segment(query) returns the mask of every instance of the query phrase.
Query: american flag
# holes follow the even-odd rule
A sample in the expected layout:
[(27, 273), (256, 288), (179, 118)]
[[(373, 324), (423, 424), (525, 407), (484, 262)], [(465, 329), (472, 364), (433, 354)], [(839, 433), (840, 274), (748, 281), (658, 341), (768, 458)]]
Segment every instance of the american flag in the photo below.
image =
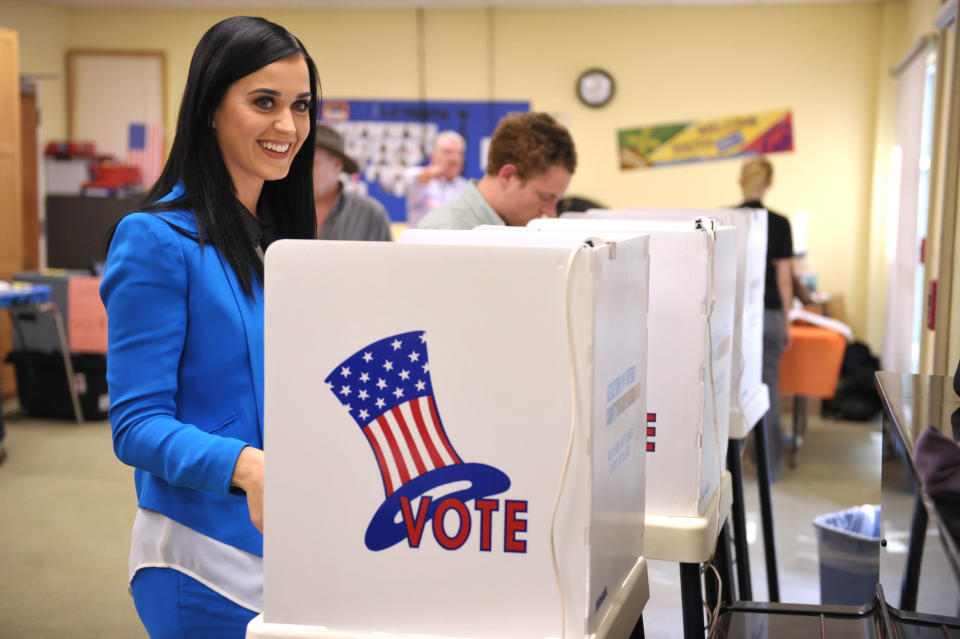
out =
[(391, 336), (372, 343), (342, 362), (324, 381), (362, 430), (375, 454), (387, 497), (412, 479), (436, 469), (462, 462), (447, 437), (438, 413), (431, 383), (425, 331), (412, 331)]
[(140, 170), (141, 184), (145, 190), (150, 188), (157, 180), (163, 168), (163, 126), (159, 124), (131, 123), (129, 127), (128, 148), (125, 163), (131, 166), (135, 166)]

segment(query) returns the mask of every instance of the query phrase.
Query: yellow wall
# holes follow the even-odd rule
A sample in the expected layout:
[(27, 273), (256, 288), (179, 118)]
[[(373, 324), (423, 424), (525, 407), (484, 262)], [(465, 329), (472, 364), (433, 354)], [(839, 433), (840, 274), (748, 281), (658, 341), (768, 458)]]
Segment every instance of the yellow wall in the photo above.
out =
[(43, 128), (46, 139), (62, 139), (66, 134), (66, 124), (64, 67), (67, 27), (67, 13), (65, 8), (19, 0), (0, 1), (0, 26), (16, 30), (19, 34), (21, 74), (57, 77), (39, 81), (40, 105), (43, 115)]
[[(669, 168), (621, 172), (616, 167), (615, 128), (786, 108), (794, 110), (796, 152), (772, 157), (777, 173), (766, 204), (787, 214), (805, 210), (809, 213), (808, 249), (812, 266), (819, 272), (822, 289), (845, 294), (855, 332), (863, 334), (865, 293), (857, 283), (864, 280), (876, 79), (874, 68), (879, 49), (880, 5), (873, 4), (804, 6), (647, 9), (609, 11), (565, 10), (549, 32), (537, 28), (543, 21), (537, 10), (506, 12), (497, 34), (498, 78), (510, 59), (530, 58), (523, 73), (512, 73), (498, 83), (497, 97), (519, 97), (527, 85), (535, 89), (535, 108), (570, 112), (572, 129), (583, 159), (570, 190), (593, 196), (611, 206), (713, 206), (734, 204), (741, 198), (736, 184), (739, 162), (715, 162)], [(571, 93), (577, 72), (596, 63), (609, 69), (618, 82), (618, 98), (602, 111), (579, 106)]]
[[(414, 95), (416, 90), (416, 18), (414, 10), (272, 10), (258, 11), (244, 10), (249, 14), (260, 15), (286, 26), (302, 40), (317, 63), (324, 94), (387, 98)], [(127, 9), (70, 9), (69, 14), (68, 47), (73, 48), (103, 48), (165, 50), (167, 55), (167, 138), (171, 141), (180, 99), (193, 49), (205, 30), (218, 21), (235, 13), (230, 11), (193, 10), (187, 11)], [(141, 27), (149, 23), (149, 30)]]
[[(890, 109), (881, 69), (910, 43), (913, 24), (928, 22), (926, 12), (912, 10), (913, 0), (891, 0), (879, 3), (776, 5), (719, 7), (511, 9), (364, 9), (242, 10), (278, 21), (302, 39), (318, 63), (324, 94), (331, 97), (390, 98), (467, 99), (531, 100), (533, 108), (566, 114), (581, 158), (570, 192), (593, 197), (610, 206), (668, 206), (703, 207), (737, 203), (737, 161), (622, 172), (617, 167), (616, 128), (789, 108), (793, 110), (796, 152), (772, 156), (777, 171), (767, 204), (786, 213), (809, 212), (808, 246), (811, 265), (819, 273), (822, 290), (844, 294), (855, 333), (868, 336), (878, 349), (866, 282), (877, 273), (872, 230), (877, 223), (874, 184), (884, 168), (878, 157), (878, 117)], [(171, 134), (192, 48), (205, 29), (231, 11), (74, 8), (43, 8), (63, 27), (21, 29), (25, 70), (31, 55), (51, 57), (34, 38), (54, 39), (54, 47), (162, 49), (167, 53), (168, 141)], [(573, 90), (578, 73), (593, 65), (608, 69), (618, 85), (613, 103), (598, 111), (579, 105)], [(44, 101), (47, 135), (60, 138), (65, 130), (65, 107)], [(0, 0), (0, 25), (16, 9), (27, 3)], [(418, 27), (422, 23), (424, 79), (418, 80)], [(937, 0), (916, 0), (923, 10)]]
[(904, 5), (905, 15), (903, 35), (906, 41), (906, 45), (910, 46), (919, 35), (936, 31), (933, 19), (945, 0), (896, 0), (895, 4)]

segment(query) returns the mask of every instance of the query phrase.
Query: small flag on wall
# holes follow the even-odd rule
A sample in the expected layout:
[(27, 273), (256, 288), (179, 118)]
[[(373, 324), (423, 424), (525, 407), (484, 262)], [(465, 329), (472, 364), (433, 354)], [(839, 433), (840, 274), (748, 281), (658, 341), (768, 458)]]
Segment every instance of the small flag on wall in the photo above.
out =
[(159, 124), (131, 123), (129, 127), (128, 148), (125, 163), (131, 166), (135, 166), (139, 169), (142, 185), (145, 190), (150, 188), (157, 180), (163, 168), (163, 126)]

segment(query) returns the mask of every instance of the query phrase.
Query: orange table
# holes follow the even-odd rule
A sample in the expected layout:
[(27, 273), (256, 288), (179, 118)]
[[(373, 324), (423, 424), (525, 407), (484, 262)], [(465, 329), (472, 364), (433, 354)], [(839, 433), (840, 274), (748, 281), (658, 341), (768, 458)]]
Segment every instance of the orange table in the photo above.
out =
[(827, 399), (834, 396), (847, 343), (843, 335), (830, 329), (804, 324), (795, 324), (790, 327), (791, 345), (784, 351), (780, 361), (779, 388), (781, 395), (795, 395), (794, 407), (793, 434), (790, 455), (790, 467), (796, 467), (796, 453), (802, 442), (805, 430), (806, 398), (811, 397)]

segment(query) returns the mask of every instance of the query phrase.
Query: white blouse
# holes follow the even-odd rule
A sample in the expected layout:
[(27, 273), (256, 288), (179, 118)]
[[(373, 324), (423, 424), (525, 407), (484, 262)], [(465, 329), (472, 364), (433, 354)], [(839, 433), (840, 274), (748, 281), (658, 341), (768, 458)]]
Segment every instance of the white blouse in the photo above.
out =
[(261, 613), (263, 608), (263, 558), (202, 534), (169, 518), (158, 512), (141, 508), (137, 512), (133, 527), (128, 568), (130, 583), (139, 569), (154, 567), (169, 568), (183, 573), (198, 581), (227, 599), (247, 609)]

